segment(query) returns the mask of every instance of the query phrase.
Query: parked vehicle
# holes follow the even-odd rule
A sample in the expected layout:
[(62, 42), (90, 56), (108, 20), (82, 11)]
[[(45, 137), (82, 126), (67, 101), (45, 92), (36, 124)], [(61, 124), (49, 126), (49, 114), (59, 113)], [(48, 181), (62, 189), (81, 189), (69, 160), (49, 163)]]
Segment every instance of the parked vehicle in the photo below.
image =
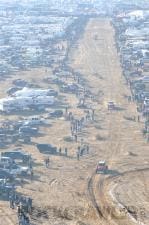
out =
[(29, 171), (29, 168), (28, 167), (20, 166), (14, 163), (14, 164), (9, 165), (1, 164), (0, 165), (0, 169), (2, 169), (7, 172), (10, 173), (10, 174), (15, 176), (20, 175), (27, 175)]
[(77, 92), (79, 88), (77, 84), (69, 83), (70, 84), (66, 84), (62, 85), (61, 90), (61, 91), (71, 93), (76, 93)]
[(27, 126), (23, 126), (19, 128), (19, 134), (24, 135), (22, 134), (27, 134), (33, 136), (37, 135), (38, 131), (38, 128)]
[(7, 165), (13, 164), (13, 159), (12, 159), (9, 157), (0, 157), (0, 164)]
[(57, 110), (53, 111), (48, 114), (48, 118), (52, 117), (56, 118), (59, 118), (63, 116), (63, 111), (61, 110)]
[(115, 109), (115, 103), (113, 101), (109, 101), (111, 102), (108, 102), (108, 110), (112, 110)]
[(6, 194), (4, 193), (8, 194), (9, 197), (9, 193), (15, 192), (13, 191), (16, 189), (14, 185), (9, 183), (7, 179), (3, 178), (5, 179), (0, 179), (0, 194)]
[(3, 170), (5, 169), (0, 168), (0, 179), (5, 179), (14, 180), (14, 178), (15, 178), (13, 174), (12, 175), (9, 171)]
[(42, 119), (38, 117), (33, 117), (31, 118), (30, 118), (24, 121), (23, 125), (27, 126), (40, 125), (44, 124), (45, 123), (44, 119)]
[(4, 157), (9, 157), (14, 160), (20, 160), (24, 161), (24, 162), (29, 160), (31, 157), (30, 155), (20, 150), (15, 150), (13, 151), (3, 152), (0, 154)]
[(7, 90), (7, 94), (10, 96), (14, 94), (16, 91), (20, 90), (20, 88), (16, 87), (12, 87)]

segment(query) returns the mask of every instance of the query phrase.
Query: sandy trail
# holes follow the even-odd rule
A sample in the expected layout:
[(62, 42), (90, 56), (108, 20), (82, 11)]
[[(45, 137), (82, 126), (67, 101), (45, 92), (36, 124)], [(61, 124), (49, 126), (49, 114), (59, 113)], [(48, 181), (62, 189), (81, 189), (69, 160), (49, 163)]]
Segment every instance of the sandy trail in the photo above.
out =
[[(103, 157), (108, 160), (109, 165), (111, 169), (115, 169), (120, 172), (124, 171), (135, 170), (142, 168), (147, 168), (149, 159), (147, 150), (148, 146), (143, 139), (140, 130), (142, 125), (135, 122), (127, 121), (123, 116), (137, 116), (135, 103), (128, 103), (124, 95), (130, 95), (130, 91), (125, 84), (125, 81), (122, 76), (117, 53), (114, 44), (114, 32), (108, 21), (96, 21), (92, 20), (89, 24), (86, 30), (89, 35), (84, 35), (84, 39), (80, 44), (80, 48), (77, 53), (74, 62), (74, 67), (78, 68), (78, 64), (80, 68), (80, 72), (85, 74), (86, 79), (88, 79), (93, 91), (95, 95), (100, 89), (104, 94), (103, 98), (97, 109), (97, 119), (98, 121), (102, 112), (105, 116), (105, 121), (102, 121), (104, 129), (107, 131), (106, 135), (107, 139), (103, 144), (99, 143), (99, 148), (104, 150)], [(134, 205), (139, 211), (139, 203), (142, 204), (144, 198), (144, 210), (148, 210), (148, 199), (144, 196), (143, 191), (141, 197), (139, 189), (143, 188), (145, 194), (147, 184), (148, 172), (147, 170), (142, 184), (142, 178), (139, 171), (134, 173), (135, 176), (127, 174), (125, 183), (130, 182), (130, 187), (123, 185), (118, 180), (118, 187), (120, 185), (119, 198), (122, 203), (124, 201), (126, 206)], [(104, 186), (106, 178), (101, 177), (99, 178), (94, 178), (95, 181), (95, 192), (99, 194), (99, 205), (102, 205), (101, 208), (106, 205), (110, 205), (106, 191), (108, 188)], [(115, 103), (123, 109), (116, 112), (108, 113), (106, 109), (106, 104), (109, 100), (113, 100)], [(126, 220), (117, 221), (113, 219), (115, 221), (110, 221), (111, 224), (116, 221), (116, 224), (132, 224), (126, 217)], [(98, 41), (94, 39), (95, 34), (98, 34)], [(142, 185), (139, 188), (138, 182)], [(133, 181), (130, 179), (132, 178), (136, 179)], [(131, 194), (131, 201), (129, 201), (130, 196)], [(93, 129), (91, 134), (94, 134)], [(99, 183), (99, 188), (96, 183)], [(135, 195), (133, 194), (135, 189)]]

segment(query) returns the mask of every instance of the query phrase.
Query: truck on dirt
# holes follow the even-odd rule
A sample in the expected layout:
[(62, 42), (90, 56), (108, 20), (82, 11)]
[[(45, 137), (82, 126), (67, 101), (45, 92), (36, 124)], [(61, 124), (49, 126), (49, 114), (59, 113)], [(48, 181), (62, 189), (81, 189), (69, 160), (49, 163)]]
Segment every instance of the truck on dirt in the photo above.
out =
[(99, 174), (106, 174), (108, 171), (108, 166), (107, 166), (105, 161), (99, 161), (96, 168), (96, 173)]

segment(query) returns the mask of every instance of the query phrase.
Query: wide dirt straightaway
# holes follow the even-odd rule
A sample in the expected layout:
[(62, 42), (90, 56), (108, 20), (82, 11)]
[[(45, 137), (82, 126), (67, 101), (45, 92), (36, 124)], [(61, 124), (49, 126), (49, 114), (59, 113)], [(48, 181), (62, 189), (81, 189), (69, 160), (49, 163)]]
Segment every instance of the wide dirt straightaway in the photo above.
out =
[[(130, 117), (137, 116), (136, 106), (133, 102), (129, 103), (126, 96), (130, 95), (130, 90), (126, 85), (125, 80), (122, 75), (118, 55), (115, 46), (114, 35), (114, 31), (108, 20), (96, 20), (92, 19), (89, 23), (86, 29), (84, 36), (78, 45), (78, 48), (73, 55), (73, 67), (84, 75), (91, 90), (99, 103), (96, 104), (96, 119), (95, 126), (88, 128), (89, 134), (88, 139), (94, 147), (92, 152), (97, 153), (96, 162), (100, 159), (106, 159), (111, 170), (114, 170), (120, 173), (127, 172), (122, 176), (114, 179), (112, 184), (112, 178), (108, 179), (105, 177), (96, 175), (93, 182), (94, 194), (101, 209), (107, 206), (113, 206), (110, 204), (109, 189), (114, 190), (114, 184), (117, 188), (115, 194), (120, 202), (126, 206), (130, 207), (134, 206), (140, 220), (146, 222), (148, 221), (148, 217), (140, 215), (142, 204), (144, 207), (143, 211), (147, 215), (149, 209), (147, 204), (148, 200), (146, 191), (149, 186), (148, 180), (149, 176), (148, 169), (149, 156), (147, 151), (148, 145), (143, 138), (141, 133), (142, 125), (141, 123), (126, 120), (126, 117)], [(129, 217), (122, 219), (122, 216), (113, 215), (118, 219), (111, 219), (110, 224), (123, 224), (132, 224)], [(114, 101), (120, 108), (120, 110), (113, 112), (108, 112), (107, 107), (107, 102), (111, 100)], [(97, 142), (97, 136), (100, 135), (105, 140)], [(99, 124), (102, 129), (97, 129)], [(106, 215), (105, 210), (104, 213)]]

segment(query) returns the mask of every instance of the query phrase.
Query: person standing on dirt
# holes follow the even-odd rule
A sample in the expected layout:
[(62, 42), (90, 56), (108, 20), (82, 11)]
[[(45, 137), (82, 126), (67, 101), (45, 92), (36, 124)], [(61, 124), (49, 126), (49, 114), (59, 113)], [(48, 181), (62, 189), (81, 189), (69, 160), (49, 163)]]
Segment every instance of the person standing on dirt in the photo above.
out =
[(44, 161), (45, 168), (46, 166), (46, 158), (45, 157), (43, 161)]
[(31, 213), (32, 209), (32, 200), (29, 196), (28, 201), (28, 212)]
[(81, 138), (81, 146), (83, 146), (84, 142), (84, 140), (85, 139)]
[(89, 154), (89, 144), (88, 146), (87, 144), (86, 149), (87, 154)]
[(74, 132), (73, 125), (71, 125), (71, 134), (73, 137)]
[(60, 146), (59, 151), (59, 155), (61, 155), (62, 149)]
[(81, 153), (77, 152), (77, 159), (79, 162), (80, 158), (80, 154)]
[(88, 120), (88, 114), (86, 114), (85, 119), (86, 123)]
[(76, 128), (76, 134), (78, 131), (78, 120), (76, 120), (75, 122), (76, 126), (75, 124)]
[(77, 149), (80, 155), (80, 151), (81, 147), (79, 145)]
[(16, 193), (15, 198), (15, 203), (18, 207), (20, 199), (18, 195)]
[(92, 109), (92, 120), (94, 120), (95, 116), (95, 109)]
[(77, 142), (77, 134), (74, 135), (75, 139), (75, 142)]
[(31, 169), (30, 174), (30, 178), (32, 182), (34, 175), (33, 169)]
[(25, 216), (23, 212), (22, 212), (21, 216), (19, 218), (19, 225), (26, 225)]
[(84, 152), (84, 148), (82, 147), (80, 151), (80, 156), (83, 156)]
[(128, 102), (131, 102), (131, 96), (128, 96)]
[(82, 128), (85, 120), (83, 116), (80, 121), (81, 125), (81, 129)]
[(19, 204), (17, 207), (17, 211), (18, 219), (20, 217), (21, 213), (21, 208)]
[(140, 122), (140, 116), (138, 114), (138, 122)]
[(44, 160), (45, 164), (46, 169), (48, 166), (47, 162), (47, 158), (45, 158)]
[(12, 194), (9, 196), (10, 208), (14, 209), (14, 199)]
[(78, 120), (78, 131), (80, 132), (82, 128), (81, 125), (81, 120)]
[(29, 167), (31, 171), (33, 167), (33, 162), (31, 158), (30, 158), (28, 163), (28, 167)]
[(65, 109), (65, 113), (67, 116), (68, 111), (68, 107), (66, 107)]
[(47, 169), (49, 166), (49, 158), (48, 156), (45, 160), (45, 165)]
[(77, 158), (79, 161), (80, 157), (80, 152), (81, 148), (82, 147), (78, 146), (77, 153)]
[(65, 156), (68, 156), (68, 150), (69, 149), (65, 148)]
[(26, 225), (30, 225), (29, 217), (26, 215), (24, 216), (25, 224)]

